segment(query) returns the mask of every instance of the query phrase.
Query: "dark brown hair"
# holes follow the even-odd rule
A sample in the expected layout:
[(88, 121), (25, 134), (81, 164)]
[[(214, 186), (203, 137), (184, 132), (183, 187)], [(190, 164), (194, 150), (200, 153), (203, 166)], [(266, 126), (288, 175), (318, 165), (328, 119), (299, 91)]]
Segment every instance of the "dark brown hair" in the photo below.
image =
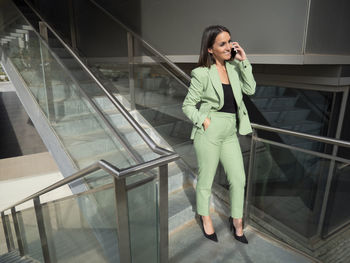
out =
[(205, 29), (202, 36), (200, 53), (199, 60), (197, 66), (206, 67), (210, 68), (209, 67), (216, 62), (212, 55), (208, 52), (208, 48), (212, 48), (216, 38), (218, 34), (222, 32), (226, 32), (230, 34), (229, 30), (225, 27), (220, 25), (213, 25), (206, 28)]

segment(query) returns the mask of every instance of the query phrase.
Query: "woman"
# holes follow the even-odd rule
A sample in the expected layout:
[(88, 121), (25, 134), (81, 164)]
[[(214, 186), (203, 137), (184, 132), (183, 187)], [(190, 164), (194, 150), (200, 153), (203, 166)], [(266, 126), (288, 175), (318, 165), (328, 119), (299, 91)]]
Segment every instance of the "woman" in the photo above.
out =
[[(199, 171), (196, 189), (197, 210), (205, 237), (217, 242), (217, 237), (209, 213), (211, 189), (219, 160), (225, 169), (230, 187), (231, 215), (229, 219), (231, 231), (237, 240), (244, 243), (248, 243), (243, 231), (242, 223), (245, 180), (245, 175), (242, 154), (236, 132), (245, 135), (252, 131), (246, 108), (243, 102), (242, 92), (248, 95), (254, 94), (256, 85), (252, 72), (252, 68), (242, 47), (236, 42), (232, 42), (229, 30), (222, 26), (208, 26), (203, 33), (198, 67), (191, 72), (191, 84), (182, 108), (184, 113), (194, 124), (190, 138), (194, 140), (194, 146), (197, 156)], [(197, 110), (196, 104), (201, 104)]]

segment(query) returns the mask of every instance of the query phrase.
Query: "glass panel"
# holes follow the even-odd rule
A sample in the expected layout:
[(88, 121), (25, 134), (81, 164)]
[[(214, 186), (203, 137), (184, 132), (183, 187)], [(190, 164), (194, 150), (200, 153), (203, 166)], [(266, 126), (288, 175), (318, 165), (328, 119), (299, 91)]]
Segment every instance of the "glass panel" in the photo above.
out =
[(350, 198), (350, 164), (346, 163), (335, 163), (334, 169), (333, 176), (332, 186), (330, 190), (324, 227), (323, 231), (323, 235), (327, 235), (336, 230), (349, 224), (350, 222), (350, 212), (349, 208)]
[(257, 110), (258, 112), (253, 116), (254, 122), (280, 128), (282, 128), (307, 133), (326, 136), (328, 135), (328, 131), (334, 93), (314, 90), (307, 90), (292, 88), (277, 86), (258, 85), (256, 89), (256, 93), (250, 97), (251, 101)]
[(330, 167), (330, 160), (293, 150), (265, 143), (258, 143), (257, 150), (255, 156), (252, 180), (252, 186), (251, 205), (253, 206), (251, 218), (257, 224), (261, 221), (267, 220), (271, 226), (284, 232), (291, 231), (294, 233), (294, 238), (310, 238), (316, 235), (316, 233), (319, 221), (320, 209), (324, 195), (324, 184), (328, 175)]
[(131, 242), (132, 258), (132, 262), (145, 262), (145, 258), (149, 262), (158, 262), (158, 234), (159, 229), (158, 218), (158, 193), (157, 189), (158, 185), (155, 180), (134, 189), (128, 191), (129, 224)]
[(24, 249), (26, 255), (28, 255), (32, 258), (40, 262), (44, 262), (38, 228), (34, 207), (26, 209), (17, 212), (17, 216), (19, 224), (22, 241)]
[(14, 227), (14, 223), (13, 218), (11, 214), (9, 214), (8, 217), (9, 222), (10, 226), (11, 235), (12, 235), (13, 244), (13, 248), (18, 250), (18, 244), (16, 234)]
[[(85, 261), (94, 262), (119, 262), (117, 242), (117, 233), (115, 219), (114, 196), (114, 188), (110, 188), (91, 193), (87, 193), (72, 197), (43, 204), (43, 209), (44, 219), (50, 251), (50, 255), (59, 262), (81, 262)], [(96, 205), (96, 202), (104, 205), (103, 207)], [(104, 200), (108, 202), (102, 202)]]
[(6, 244), (6, 240), (4, 232), (4, 226), (2, 221), (0, 217), (0, 255), (8, 252), (7, 246)]
[[(123, 168), (138, 163), (158, 157), (146, 144), (105, 95), (101, 89), (82, 67), (52, 34), (48, 35), (48, 44), (41, 40), (35, 32), (29, 28), (24, 19), (18, 13), (13, 22), (3, 26), (2, 34), (9, 35), (18, 28), (27, 28), (9, 39), (9, 43), (3, 43), (3, 49), (21, 75), (41, 109), (72, 159), (80, 169), (102, 159), (107, 160), (119, 168)], [(102, 113), (116, 130), (115, 134), (103, 120), (98, 111)]]

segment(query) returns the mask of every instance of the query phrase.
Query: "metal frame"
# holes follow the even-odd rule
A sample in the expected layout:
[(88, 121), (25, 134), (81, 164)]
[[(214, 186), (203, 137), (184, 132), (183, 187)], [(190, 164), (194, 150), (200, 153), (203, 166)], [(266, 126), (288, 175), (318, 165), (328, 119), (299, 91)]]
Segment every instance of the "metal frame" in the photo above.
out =
[(254, 168), (255, 162), (256, 145), (256, 141), (255, 138), (257, 138), (257, 134), (256, 130), (253, 130), (251, 138), (251, 143), (250, 152), (249, 165), (248, 172), (247, 185), (246, 192), (245, 205), (244, 218), (244, 222), (245, 222), (249, 223), (250, 205), (251, 201), (252, 183), (252, 176)]
[[(52, 33), (61, 43), (78, 62), (82, 67), (95, 82), (105, 94), (106, 96), (112, 103), (120, 112), (123, 116), (131, 125), (145, 142), (155, 153), (162, 154), (168, 154), (172, 152), (157, 145), (151, 137), (133, 117), (127, 109), (116, 99), (112, 93), (108, 91), (87, 66), (80, 58), (75, 51), (71, 49), (59, 35), (33, 7), (27, 0), (24, 1), (40, 19)], [(134, 36), (136, 35), (130, 31)], [(157, 52), (156, 50), (152, 52)], [(180, 69), (177, 70), (181, 71)]]
[[(333, 159), (329, 168), (325, 190), (324, 197), (322, 202), (322, 206), (320, 214), (320, 218), (318, 227), (317, 232), (318, 235), (321, 236), (323, 232), (324, 224), (326, 213), (328, 206), (328, 201), (332, 183), (333, 182), (335, 163), (335, 159)], [(345, 110), (347, 101), (348, 100), (349, 90), (347, 89), (344, 93), (343, 97), (342, 98), (341, 106), (336, 133), (335, 138), (339, 138), (341, 134), (342, 126), (345, 114)], [(336, 156), (339, 146), (335, 145), (332, 152), (332, 156)]]
[(52, 261), (50, 255), (47, 236), (45, 228), (44, 218), (41, 204), (39, 196), (35, 196), (33, 199), (35, 212), (38, 228), (39, 235), (41, 244), (42, 252), (44, 260), (45, 263), (49, 263)]
[(169, 234), (168, 225), (168, 198), (164, 198), (164, 196), (168, 196), (168, 162), (166, 164), (159, 166), (159, 174), (160, 178), (159, 183), (159, 194), (160, 198), (158, 198), (159, 214), (159, 222), (160, 226), (159, 239), (159, 249), (160, 253), (159, 258), (160, 258), (159, 262), (167, 262), (169, 255), (169, 241), (168, 232)]
[(14, 207), (11, 208), (11, 212), (13, 219), (14, 227), (17, 241), (18, 245), (19, 252), (21, 256), (25, 256), (23, 255), (25, 254), (23, 245), (20, 230), (18, 220), (16, 212), (16, 208)]
[(4, 211), (11, 209), (20, 250), (24, 247), (20, 245), (21, 237), (19, 232), (18, 223), (15, 216), (16, 212), (15, 207), (23, 203), (33, 199), (44, 261), (47, 262), (56, 262), (52, 257), (54, 253), (49, 251), (47, 232), (45, 228), (44, 218), (42, 208), (40, 201), (40, 196), (92, 173), (99, 170), (103, 170), (110, 174), (114, 178), (115, 192), (116, 215), (119, 246), (119, 254), (121, 262), (132, 262), (131, 254), (128, 210), (127, 191), (139, 186), (143, 185), (155, 179), (154, 176), (128, 186), (126, 186), (126, 178), (139, 173), (146, 172), (156, 167), (159, 167), (159, 191), (160, 195), (158, 207), (159, 215), (159, 239), (160, 245), (159, 256), (162, 262), (168, 262), (168, 180), (168, 163), (175, 161), (181, 157), (175, 153), (162, 156), (156, 159), (129, 167), (124, 169), (120, 169), (103, 160), (89, 166), (79, 171), (74, 174), (55, 183), (3, 210), (1, 213), (6, 241), (9, 249), (12, 247), (10, 241), (10, 235), (7, 230), (6, 226), (8, 225)]
[(131, 110), (132, 110), (136, 109), (135, 102), (135, 81), (134, 62), (134, 39), (131, 33), (127, 32), (127, 39), (128, 55), (129, 75), (129, 82), (130, 98), (130, 102), (131, 102), (130, 106)]
[[(251, 198), (252, 181), (253, 171), (256, 149), (256, 142), (262, 142), (297, 151), (302, 152), (323, 158), (328, 159), (334, 164), (336, 161), (344, 163), (349, 166), (350, 160), (335, 156), (334, 153), (334, 150), (332, 154), (327, 154), (304, 149), (302, 148), (284, 144), (261, 138), (257, 136), (256, 130), (263, 130), (271, 132), (280, 133), (288, 135), (307, 139), (330, 144), (334, 145), (336, 148), (341, 147), (345, 147), (350, 148), (350, 142), (345, 141), (326, 137), (307, 134), (293, 131), (256, 124), (252, 123), (253, 131), (251, 146), (251, 154), (249, 164), (248, 180), (248, 184), (246, 196), (246, 205), (245, 216), (248, 221), (249, 219), (248, 213), (250, 208)], [(327, 210), (328, 197), (332, 180), (333, 178), (333, 172), (327, 179), (326, 190), (322, 204), (322, 211), (321, 216), (316, 234), (316, 238), (310, 238), (314, 242), (322, 233), (322, 228), (324, 223), (326, 208)], [(284, 227), (281, 223), (282, 229), (290, 231), (288, 227)], [(333, 233), (339, 230), (338, 228), (331, 232)], [(304, 238), (298, 241), (305, 242)], [(329, 236), (330, 234), (326, 235)]]
[(10, 237), (10, 236), (8, 232), (8, 226), (5, 214), (4, 215), (4, 211), (2, 212), (1, 213), (1, 218), (2, 220), (4, 233), (7, 247), (9, 253), (11, 250), (11, 245), (9, 237)]

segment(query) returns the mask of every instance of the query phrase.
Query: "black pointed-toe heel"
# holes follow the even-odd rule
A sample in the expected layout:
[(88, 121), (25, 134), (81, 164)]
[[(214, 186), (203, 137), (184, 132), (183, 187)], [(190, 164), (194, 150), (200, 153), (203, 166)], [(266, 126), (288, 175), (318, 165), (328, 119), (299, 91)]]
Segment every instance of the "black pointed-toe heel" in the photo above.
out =
[(244, 234), (241, 236), (236, 235), (236, 231), (235, 227), (233, 223), (233, 219), (231, 216), (229, 219), (230, 226), (230, 230), (233, 234), (234, 238), (238, 241), (245, 244), (248, 244), (248, 241)]
[(215, 232), (214, 233), (209, 235), (207, 234), (206, 233), (204, 229), (204, 225), (203, 223), (202, 216), (198, 216), (200, 217), (201, 226), (204, 236), (210, 240), (216, 242), (218, 242), (217, 236)]

